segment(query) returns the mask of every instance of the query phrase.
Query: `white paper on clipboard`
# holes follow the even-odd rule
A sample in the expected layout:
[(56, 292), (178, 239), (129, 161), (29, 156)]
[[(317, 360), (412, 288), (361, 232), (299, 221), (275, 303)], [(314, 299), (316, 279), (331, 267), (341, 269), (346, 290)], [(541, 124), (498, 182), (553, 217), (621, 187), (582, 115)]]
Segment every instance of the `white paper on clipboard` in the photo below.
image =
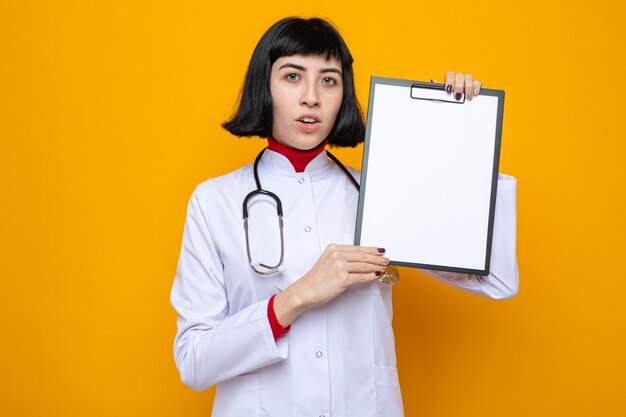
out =
[(443, 89), (443, 85), (377, 77), (372, 77), (355, 243), (364, 246), (384, 247), (393, 264), (421, 268), (488, 275), (495, 207), (503, 112), (504, 92), (500, 90), (481, 90), (481, 94), (470, 101), (462, 100), (458, 102)]

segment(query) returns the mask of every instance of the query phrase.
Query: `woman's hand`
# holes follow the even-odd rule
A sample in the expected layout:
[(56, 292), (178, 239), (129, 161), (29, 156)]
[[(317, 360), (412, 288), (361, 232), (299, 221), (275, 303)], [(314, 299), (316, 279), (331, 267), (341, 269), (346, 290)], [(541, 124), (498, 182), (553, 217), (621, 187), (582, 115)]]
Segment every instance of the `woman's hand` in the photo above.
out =
[(354, 284), (365, 283), (377, 280), (382, 274), (390, 261), (383, 256), (384, 250), (379, 248), (331, 244), (325, 250), (311, 270), (299, 280), (295, 282), (274, 298), (274, 308), (278, 321), (283, 327), (287, 327), (301, 314), (310, 308), (325, 304), (341, 294)]
[(447, 71), (445, 78), (445, 87), (446, 91), (454, 95), (456, 100), (460, 100), (464, 92), (467, 100), (471, 101), (473, 97), (479, 95), (482, 85), (481, 81), (473, 80), (472, 74), (456, 73), (452, 71)]

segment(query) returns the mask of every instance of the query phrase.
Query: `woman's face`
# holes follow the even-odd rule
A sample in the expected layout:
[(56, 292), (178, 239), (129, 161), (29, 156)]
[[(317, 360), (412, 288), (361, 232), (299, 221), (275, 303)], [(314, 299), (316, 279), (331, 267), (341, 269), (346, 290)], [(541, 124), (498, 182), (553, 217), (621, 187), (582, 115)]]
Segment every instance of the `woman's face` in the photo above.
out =
[(343, 98), (343, 82), (340, 62), (333, 58), (326, 60), (322, 55), (302, 55), (298, 54), (279, 58), (275, 61), (272, 67), (270, 81), (270, 87), (273, 104), (273, 117), (272, 130), (273, 136), (279, 143), (302, 150), (307, 150), (316, 146), (326, 138), (332, 129)]

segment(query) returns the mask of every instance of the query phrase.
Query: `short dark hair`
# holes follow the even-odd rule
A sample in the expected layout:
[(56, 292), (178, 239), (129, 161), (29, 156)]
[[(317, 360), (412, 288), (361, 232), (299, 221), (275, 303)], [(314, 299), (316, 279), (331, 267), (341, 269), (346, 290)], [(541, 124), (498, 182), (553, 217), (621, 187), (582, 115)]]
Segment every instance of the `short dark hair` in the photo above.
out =
[(272, 135), (273, 107), (270, 86), (270, 76), (273, 63), (279, 58), (296, 54), (311, 55), (322, 55), (327, 59), (334, 58), (341, 62), (343, 83), (343, 99), (334, 125), (327, 138), (330, 145), (344, 147), (353, 147), (364, 140), (365, 128), (361, 107), (356, 97), (352, 67), (353, 59), (347, 46), (338, 31), (328, 22), (319, 18), (306, 19), (294, 17), (288, 17), (273, 24), (262, 37), (254, 50), (240, 95), (239, 105), (233, 116), (221, 125), (235, 136), (253, 136), (268, 137)]

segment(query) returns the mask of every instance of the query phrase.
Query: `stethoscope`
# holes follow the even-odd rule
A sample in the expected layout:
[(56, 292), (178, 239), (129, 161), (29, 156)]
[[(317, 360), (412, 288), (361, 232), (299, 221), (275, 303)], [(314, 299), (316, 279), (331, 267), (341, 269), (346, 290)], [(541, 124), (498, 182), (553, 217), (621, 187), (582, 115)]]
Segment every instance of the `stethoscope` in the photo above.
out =
[[(286, 269), (282, 264), (284, 257), (283, 213), (281, 199), (275, 194), (262, 188), (259, 178), (258, 171), (258, 165), (262, 156), (267, 148), (264, 148), (258, 155), (254, 163), (253, 171), (257, 189), (250, 192), (243, 200), (243, 216), (245, 235), (247, 254), (250, 265), (257, 274), (264, 275), (269, 275), (278, 272), (284, 272)], [(250, 252), (248, 229), (248, 200), (257, 195), (263, 195), (273, 199), (276, 204), (280, 234), (281, 247), (280, 258), (276, 265), (268, 265), (253, 259)], [(360, 191), (360, 186), (356, 180), (342, 163), (333, 155), (326, 150), (327, 155), (344, 173), (351, 181), (357, 190)]]

